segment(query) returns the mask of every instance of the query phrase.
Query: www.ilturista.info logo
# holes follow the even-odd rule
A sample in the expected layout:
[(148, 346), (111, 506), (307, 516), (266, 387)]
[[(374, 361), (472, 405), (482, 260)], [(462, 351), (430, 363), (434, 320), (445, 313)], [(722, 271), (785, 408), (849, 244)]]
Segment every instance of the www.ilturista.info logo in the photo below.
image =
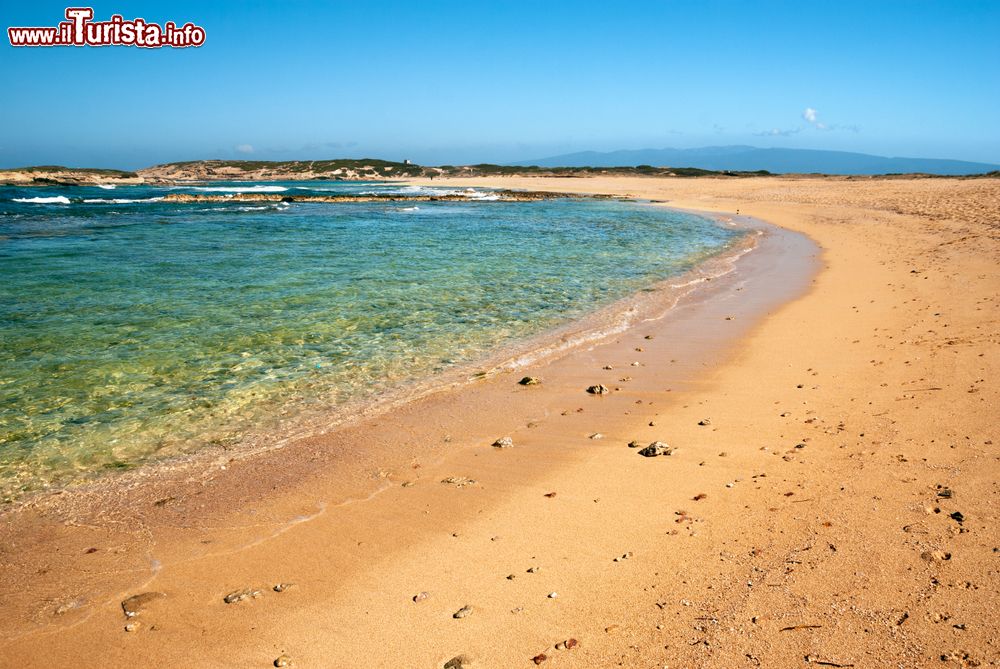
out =
[(173, 47), (177, 48), (198, 47), (205, 43), (206, 35), (205, 29), (189, 22), (179, 27), (171, 20), (162, 25), (147, 22), (141, 18), (125, 20), (122, 15), (115, 14), (107, 21), (93, 22), (94, 10), (89, 7), (70, 7), (65, 10), (66, 20), (53, 27), (8, 27), (7, 32), (12, 47), (93, 46), (133, 46), (145, 48)]

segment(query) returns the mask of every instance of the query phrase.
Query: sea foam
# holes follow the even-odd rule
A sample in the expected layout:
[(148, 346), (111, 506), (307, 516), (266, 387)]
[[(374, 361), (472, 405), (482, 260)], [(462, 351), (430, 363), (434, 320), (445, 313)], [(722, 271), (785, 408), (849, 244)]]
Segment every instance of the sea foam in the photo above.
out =
[(13, 198), (13, 202), (27, 203), (50, 204), (70, 204), (70, 200), (64, 196), (56, 196), (52, 197), (44, 197), (22, 198)]
[(285, 187), (270, 185), (252, 185), (254, 186), (237, 187), (239, 186), (201, 187), (192, 188), (197, 191), (210, 192), (240, 193), (253, 192), (257, 192), (261, 193), (270, 192), (283, 192), (289, 189)]

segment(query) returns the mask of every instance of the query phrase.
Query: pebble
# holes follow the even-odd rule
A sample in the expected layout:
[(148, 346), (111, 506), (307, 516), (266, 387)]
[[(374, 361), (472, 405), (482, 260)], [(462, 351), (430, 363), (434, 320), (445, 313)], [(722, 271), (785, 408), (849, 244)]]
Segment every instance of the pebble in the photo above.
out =
[(541, 383), (540, 379), (530, 376), (524, 376), (518, 383), (521, 385), (526, 386), (537, 385)]
[(552, 592), (547, 595), (548, 598), (553, 599), (558, 598), (558, 593), (554, 592)]
[(558, 650), (569, 650), (574, 648), (578, 645), (578, 641), (574, 638), (570, 638), (556, 644), (555, 647)]
[(700, 420), (698, 423), (699, 426), (708, 426), (711, 424), (711, 420), (707, 418)]
[(538, 572), (540, 568), (536, 567), (531, 567), (526, 570), (527, 573), (536, 573)]
[(125, 632), (134, 632), (139, 629), (141, 624), (138, 622), (131, 622), (126, 624), (124, 628)]
[(441, 483), (446, 484), (454, 485), (457, 487), (463, 487), (472, 485), (477, 484), (475, 480), (465, 477), (454, 477), (449, 477), (442, 480)]
[(631, 558), (634, 554), (630, 551), (626, 553), (613, 559), (614, 562), (618, 562)]
[(263, 593), (259, 590), (248, 588), (241, 590), (232, 592), (226, 595), (222, 600), (227, 604), (232, 604), (240, 602), (250, 598), (258, 598)]
[(505, 436), (499, 438), (493, 442), (492, 446), (499, 448), (509, 448), (513, 446), (513, 439), (509, 436)]
[(469, 669), (472, 665), (472, 659), (468, 656), (463, 654), (452, 658), (443, 665), (443, 669)]
[(416, 603), (424, 600), (429, 597), (429, 593), (425, 591), (422, 591), (412, 597), (412, 601)]
[(654, 457), (664, 455), (668, 456), (674, 453), (675, 449), (663, 442), (655, 441), (637, 452), (644, 457)]
[(606, 394), (610, 392), (608, 388), (602, 384), (599, 384), (590, 386), (586, 389), (587, 393), (601, 395)]
[(287, 655), (283, 654), (274, 660), (273, 665), (276, 667), (287, 667), (292, 666), (292, 659)]
[(603, 434), (598, 432), (599, 433), (594, 433), (590, 435), (589, 436), (588, 438), (592, 440), (598, 440), (603, 438), (604, 436)]
[(544, 653), (540, 653), (532, 658), (532, 661), (537, 665), (539, 665), (548, 659)]
[(292, 587), (295, 584), (289, 583), (279, 583), (274, 585), (272, 589), (275, 592), (280, 593)]
[(641, 447), (642, 444), (638, 441), (637, 440), (633, 440), (628, 443), (628, 447), (631, 448), (637, 448)]
[(466, 605), (461, 608), (453, 614), (453, 618), (458, 619), (464, 618), (471, 614), (472, 610), (472, 606)]

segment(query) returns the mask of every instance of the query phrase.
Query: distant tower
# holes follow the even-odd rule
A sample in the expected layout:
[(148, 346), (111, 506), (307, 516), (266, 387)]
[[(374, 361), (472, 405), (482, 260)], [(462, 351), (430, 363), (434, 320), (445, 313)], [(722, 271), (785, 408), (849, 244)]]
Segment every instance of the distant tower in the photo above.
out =
[(413, 163), (408, 159), (404, 159), (403, 164), (406, 165), (410, 165)]

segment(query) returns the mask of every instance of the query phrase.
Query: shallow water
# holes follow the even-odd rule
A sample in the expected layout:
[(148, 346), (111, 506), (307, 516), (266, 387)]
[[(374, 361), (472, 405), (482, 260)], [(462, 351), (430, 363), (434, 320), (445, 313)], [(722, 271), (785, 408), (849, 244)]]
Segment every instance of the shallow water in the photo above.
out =
[[(374, 397), (421, 377), (479, 359), (501, 347), (570, 321), (665, 278), (682, 273), (735, 240), (739, 233), (696, 216), (633, 203), (589, 200), (557, 200), (511, 203), (492, 201), (488, 191), (478, 191), (471, 202), (369, 203), (165, 203), (157, 199), (168, 193), (198, 188), (94, 187), (0, 188), (0, 498), (195, 449), (209, 443), (235, 443), (249, 433), (308, 412)], [(210, 184), (202, 192), (424, 192), (428, 189), (385, 184), (286, 182), (254, 185)]]

